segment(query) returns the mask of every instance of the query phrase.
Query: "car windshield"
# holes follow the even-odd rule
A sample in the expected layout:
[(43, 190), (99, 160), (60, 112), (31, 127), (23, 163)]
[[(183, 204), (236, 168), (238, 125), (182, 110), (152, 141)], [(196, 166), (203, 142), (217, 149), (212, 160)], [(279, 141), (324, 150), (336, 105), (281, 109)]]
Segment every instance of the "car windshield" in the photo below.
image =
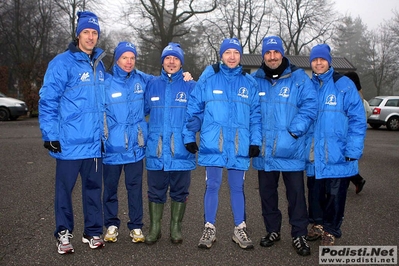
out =
[(4, 94), (0, 92), (0, 97), (6, 97), (6, 95), (4, 95)]
[(369, 100), (369, 105), (372, 106), (379, 106), (383, 99), (379, 98), (373, 98)]

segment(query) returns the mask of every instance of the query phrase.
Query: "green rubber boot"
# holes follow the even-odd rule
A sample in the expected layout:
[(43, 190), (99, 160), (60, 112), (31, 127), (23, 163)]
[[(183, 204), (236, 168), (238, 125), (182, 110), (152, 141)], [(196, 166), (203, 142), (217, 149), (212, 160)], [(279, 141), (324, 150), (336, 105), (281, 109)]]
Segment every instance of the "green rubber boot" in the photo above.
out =
[(186, 203), (182, 203), (174, 201), (172, 201), (171, 204), (171, 215), (170, 232), (170, 236), (171, 242), (175, 244), (179, 244), (183, 242), (181, 230), (182, 221), (183, 219), (186, 207)]
[(163, 203), (159, 203), (149, 202), (150, 225), (150, 229), (149, 233), (146, 237), (145, 242), (146, 244), (151, 245), (157, 242), (161, 237), (161, 222), (163, 213), (164, 205)]

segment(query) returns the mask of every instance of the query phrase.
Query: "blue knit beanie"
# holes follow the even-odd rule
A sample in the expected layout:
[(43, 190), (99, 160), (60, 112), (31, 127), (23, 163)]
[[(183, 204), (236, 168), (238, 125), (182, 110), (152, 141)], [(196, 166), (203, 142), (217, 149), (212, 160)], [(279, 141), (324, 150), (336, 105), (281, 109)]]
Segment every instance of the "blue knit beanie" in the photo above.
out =
[(330, 47), (326, 44), (319, 44), (315, 46), (314, 46), (311, 51), (310, 54), (310, 64), (314, 59), (319, 58), (321, 58), (326, 60), (326, 62), (327, 60), (330, 66), (331, 64), (332, 59), (331, 56), (330, 51), (331, 51)]
[(76, 37), (77, 35), (78, 37), (82, 30), (89, 28), (90, 29), (94, 29), (98, 32), (98, 36), (100, 36), (100, 29), (98, 20), (97, 16), (93, 13), (89, 11), (79, 11), (77, 14), (78, 17), (76, 33)]
[(180, 44), (171, 42), (163, 49), (161, 57), (161, 64), (163, 64), (163, 62), (166, 56), (174, 56), (178, 58), (181, 62), (182, 65), (184, 65), (184, 53), (180, 46)]
[(124, 41), (125, 42), (120, 42), (116, 48), (115, 49), (115, 55), (114, 57), (116, 62), (119, 59), (122, 54), (129, 51), (134, 53), (134, 54), (137, 59), (137, 54), (136, 47), (132, 43)]
[(235, 49), (239, 51), (241, 57), (243, 53), (243, 51), (242, 46), (237, 38), (226, 38), (228, 39), (224, 39), (220, 47), (220, 58), (221, 58), (224, 52), (229, 49)]
[(271, 50), (279, 51), (283, 57), (284, 55), (284, 50), (282, 41), (280, 37), (276, 36), (268, 36), (263, 39), (262, 52), (262, 57), (264, 57), (265, 53)]

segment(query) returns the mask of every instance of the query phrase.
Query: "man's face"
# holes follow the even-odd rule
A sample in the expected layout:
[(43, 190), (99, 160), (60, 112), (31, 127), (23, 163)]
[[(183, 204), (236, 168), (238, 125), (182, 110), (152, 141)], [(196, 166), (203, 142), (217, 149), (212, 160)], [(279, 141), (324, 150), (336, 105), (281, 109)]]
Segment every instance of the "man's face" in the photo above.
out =
[(328, 61), (322, 58), (315, 58), (311, 63), (311, 67), (313, 72), (316, 74), (322, 74), (328, 71), (329, 67), (329, 65)]
[(97, 43), (98, 39), (98, 34), (97, 30), (96, 30), (88, 28), (81, 31), (78, 37), (79, 41), (78, 47), (84, 52), (90, 55), (92, 54), (93, 50)]
[(122, 54), (117, 61), (117, 64), (120, 68), (129, 73), (134, 69), (136, 60), (134, 53), (130, 51), (127, 51)]
[(227, 49), (222, 55), (222, 59), (221, 57), (222, 62), (230, 68), (234, 68), (238, 66), (240, 62), (241, 57), (240, 52), (236, 49)]
[(165, 72), (169, 74), (173, 74), (179, 71), (182, 65), (180, 59), (177, 57), (171, 55), (165, 57), (162, 65)]
[(282, 63), (283, 56), (279, 51), (275, 50), (268, 50), (264, 55), (264, 61), (266, 65), (267, 66), (271, 69), (277, 69)]

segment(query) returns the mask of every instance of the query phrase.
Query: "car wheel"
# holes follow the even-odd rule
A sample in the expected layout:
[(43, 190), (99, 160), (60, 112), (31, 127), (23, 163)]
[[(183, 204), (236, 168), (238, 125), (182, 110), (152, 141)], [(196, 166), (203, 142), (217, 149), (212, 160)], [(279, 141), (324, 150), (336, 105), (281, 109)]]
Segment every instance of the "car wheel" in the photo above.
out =
[(373, 129), (377, 129), (381, 127), (381, 125), (379, 124), (375, 124), (369, 123), (369, 124)]
[(0, 107), (0, 121), (7, 121), (9, 118), (9, 113), (7, 109), (3, 107)]
[(396, 131), (399, 130), (399, 117), (392, 117), (388, 119), (386, 126), (388, 130)]

